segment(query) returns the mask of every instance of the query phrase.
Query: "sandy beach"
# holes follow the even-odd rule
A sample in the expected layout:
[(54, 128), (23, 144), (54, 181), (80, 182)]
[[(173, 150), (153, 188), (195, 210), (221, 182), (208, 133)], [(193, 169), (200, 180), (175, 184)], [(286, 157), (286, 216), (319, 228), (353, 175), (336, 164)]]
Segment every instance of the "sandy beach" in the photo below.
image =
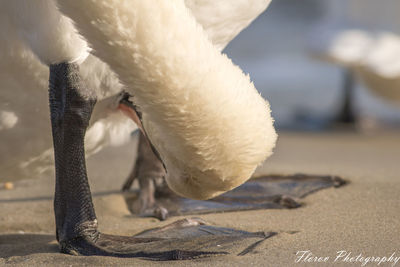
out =
[[(272, 6), (223, 51), (250, 76), (260, 93), (269, 101), (277, 128), (294, 129), (311, 129), (317, 132), (279, 131), (279, 139), (273, 155), (254, 173), (256, 177), (270, 174), (289, 175), (300, 173), (315, 175), (337, 175), (349, 182), (345, 186), (320, 190), (300, 200), (302, 207), (294, 209), (271, 209), (196, 215), (213, 225), (254, 232), (273, 232), (277, 234), (259, 243), (250, 253), (243, 256), (233, 254), (192, 260), (161, 262), (139, 259), (73, 256), (60, 253), (56, 238), (53, 206), (54, 184), (54, 172), (50, 171), (38, 179), (32, 172), (31, 179), (24, 179), (13, 170), (19, 159), (29, 159), (48, 148), (51, 141), (47, 94), (48, 69), (38, 62), (31, 66), (24, 63), (25, 55), (4, 53), (0, 63), (1, 99), (0, 111), (12, 109), (23, 111), (15, 128), (8, 132), (3, 130), (1, 139), (6, 145), (0, 146), (0, 163), (7, 163), (0, 174), (0, 266), (247, 266), (400, 266), (400, 129), (380, 129), (381, 125), (400, 125), (400, 113), (398, 108), (368, 93), (366, 86), (358, 81), (355, 87), (355, 111), (372, 133), (366, 134), (350, 131), (320, 131), (338, 112), (342, 103), (343, 68), (310, 58), (309, 44), (312, 32), (318, 29), (352, 28), (356, 25), (368, 31), (386, 31), (400, 34), (400, 23), (395, 0), (378, 1), (370, 0), (338, 0), (324, 1), (314, 0), (290, 1), (272, 1)], [(132, 167), (137, 144), (133, 139), (129, 144), (119, 147), (108, 147), (88, 159), (88, 173), (100, 231), (105, 233), (131, 236), (150, 228), (163, 226), (186, 217), (176, 216), (162, 222), (154, 218), (141, 218), (131, 214), (120, 189)], [(21, 63), (17, 72), (10, 65), (11, 60)], [(10, 149), (19, 144), (22, 149)]]
[[(381, 132), (370, 135), (363, 135), (347, 132), (312, 133), (282, 132), (273, 157), (257, 170), (256, 175), (267, 174), (288, 174), (299, 173), (340, 175), (351, 183), (343, 187), (324, 189), (302, 199), (303, 206), (297, 209), (285, 210), (260, 210), (201, 215), (201, 218), (215, 225), (250, 231), (273, 231), (279, 234), (264, 241), (250, 254), (243, 256), (229, 255), (185, 261), (163, 262), (148, 261), (137, 259), (123, 259), (108, 257), (85, 257), (71, 256), (58, 253), (58, 246), (55, 240), (55, 231), (52, 204), (54, 181), (52, 175), (40, 179), (16, 181), (13, 190), (0, 190), (0, 265), (37, 266), (49, 265), (64, 266), (94, 266), (127, 265), (138, 266), (175, 264), (179, 266), (205, 265), (222, 266), (295, 266), (299, 265), (348, 266), (377, 266), (379, 262), (371, 262), (372, 258), (385, 257), (393, 262), (382, 262), (379, 266), (400, 266), (400, 260), (395, 264), (395, 259), (400, 256), (400, 196), (400, 132)], [(114, 234), (132, 235), (146, 229), (167, 224), (183, 217), (173, 217), (164, 222), (151, 218), (140, 218), (130, 215), (119, 189), (131, 167), (136, 143), (132, 141), (129, 145), (117, 148), (108, 148), (88, 160), (89, 175), (101, 231)], [(322, 263), (309, 263), (314, 257), (321, 257)]]

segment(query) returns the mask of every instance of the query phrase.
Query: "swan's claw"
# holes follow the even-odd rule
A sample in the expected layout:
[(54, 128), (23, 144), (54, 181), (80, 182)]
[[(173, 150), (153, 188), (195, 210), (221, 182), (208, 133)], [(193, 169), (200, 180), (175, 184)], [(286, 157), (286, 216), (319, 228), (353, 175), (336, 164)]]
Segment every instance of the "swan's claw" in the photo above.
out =
[(280, 195), (275, 201), (275, 203), (277, 203), (284, 207), (289, 209), (296, 208), (300, 207), (302, 205), (292, 197), (285, 195)]
[(169, 216), (168, 210), (166, 208), (156, 205), (154, 207), (148, 208), (143, 209), (139, 214), (142, 217), (154, 217), (162, 221), (166, 220)]

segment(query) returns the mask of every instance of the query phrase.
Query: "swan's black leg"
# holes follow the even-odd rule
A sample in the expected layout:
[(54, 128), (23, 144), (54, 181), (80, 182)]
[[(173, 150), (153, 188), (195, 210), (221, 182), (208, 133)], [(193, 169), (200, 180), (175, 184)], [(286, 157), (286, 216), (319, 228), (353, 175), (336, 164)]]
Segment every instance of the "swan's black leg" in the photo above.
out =
[(338, 123), (350, 125), (354, 125), (357, 121), (357, 117), (354, 110), (354, 97), (355, 92), (354, 75), (351, 70), (346, 69), (344, 72), (343, 77), (343, 90), (342, 95), (343, 93), (342, 99), (341, 108), (335, 120)]
[(157, 203), (156, 194), (157, 187), (167, 187), (164, 177), (165, 177), (165, 170), (162, 163), (153, 152), (146, 138), (142, 132), (140, 132), (138, 145), (137, 156), (133, 169), (123, 187), (124, 192), (125, 191), (129, 190), (134, 180), (138, 179), (140, 189), (139, 200), (139, 209), (138, 211), (141, 216), (155, 217), (161, 220), (165, 220), (168, 216), (168, 210)]
[(55, 155), (56, 179), (56, 184), (54, 205), (56, 222), (56, 233), (62, 252), (79, 255), (100, 255), (124, 257), (141, 257), (159, 260), (187, 259), (216, 253), (211, 252), (172, 250), (160, 252), (145, 253), (142, 249), (144, 243), (157, 241), (157, 238), (138, 238), (106, 235), (98, 232), (97, 227), (97, 222), (88, 182), (85, 163), (84, 138), (96, 99), (94, 92), (85, 86), (79, 77), (79, 66), (75, 64), (65, 63), (50, 65), (50, 84), (49, 93), (51, 120)]
[(50, 66), (49, 94), (51, 119), (53, 138), (55, 156), (56, 178), (56, 184), (54, 204), (56, 223), (56, 228), (57, 238), (63, 250), (68, 249), (68, 241), (84, 236), (94, 241), (98, 238), (96, 215), (95, 214), (86, 172), (84, 146), (84, 137), (96, 99), (95, 95), (84, 87), (80, 81), (78, 71), (78, 66), (74, 64), (63, 63)]

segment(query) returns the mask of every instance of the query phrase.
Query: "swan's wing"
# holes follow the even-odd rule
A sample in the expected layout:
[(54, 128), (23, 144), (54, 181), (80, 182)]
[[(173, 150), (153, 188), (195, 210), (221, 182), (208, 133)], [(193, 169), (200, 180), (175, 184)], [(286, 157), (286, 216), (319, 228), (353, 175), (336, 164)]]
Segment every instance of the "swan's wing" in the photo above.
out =
[(185, 0), (186, 6), (189, 8), (199, 24), (203, 26), (213, 44), (218, 47), (218, 49), (223, 50), (233, 38), (234, 38), (244, 29), (267, 8), (271, 1), (272, 0), (222, 0), (218, 1), (212, 0)]

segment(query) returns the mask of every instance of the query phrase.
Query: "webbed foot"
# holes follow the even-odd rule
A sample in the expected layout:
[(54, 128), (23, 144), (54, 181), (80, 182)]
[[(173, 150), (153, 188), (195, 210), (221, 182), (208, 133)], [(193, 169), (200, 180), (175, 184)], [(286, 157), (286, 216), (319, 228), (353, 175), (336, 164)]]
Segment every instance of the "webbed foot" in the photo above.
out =
[(148, 252), (144, 251), (146, 244), (150, 244), (150, 246), (154, 246), (154, 243), (162, 243), (167, 240), (164, 238), (154, 238), (156, 237), (146, 238), (134, 237), (110, 235), (99, 233), (97, 233), (97, 236), (94, 240), (92, 237), (84, 236), (77, 237), (69, 240), (60, 242), (61, 252), (72, 255), (89, 256), (101, 256), (124, 257), (130, 257), (161, 261), (178, 260), (186, 260), (209, 256), (226, 254), (225, 252), (209, 251), (203, 251), (175, 249), (160, 251), (150, 251)]

